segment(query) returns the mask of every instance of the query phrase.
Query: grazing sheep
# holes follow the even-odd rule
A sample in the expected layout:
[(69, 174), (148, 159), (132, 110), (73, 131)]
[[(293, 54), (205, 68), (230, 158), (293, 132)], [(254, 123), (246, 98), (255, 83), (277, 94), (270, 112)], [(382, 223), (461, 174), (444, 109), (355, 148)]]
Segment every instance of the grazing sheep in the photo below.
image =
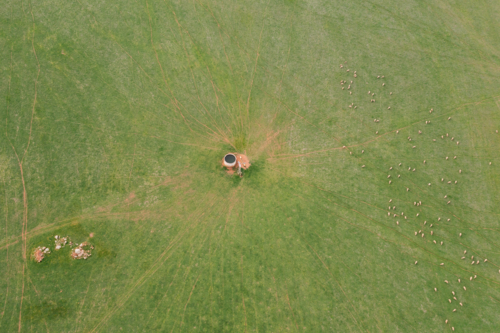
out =
[(471, 275), (470, 280), (471, 282), (473, 278), (473, 277)]
[(390, 109), (390, 106), (387, 108)]
[(472, 265), (476, 262), (472, 261), (471, 265)]
[(399, 130), (397, 130), (396, 133), (397, 135), (399, 132)]
[(446, 157), (446, 160), (448, 160), (448, 157)]
[(401, 164), (403, 163), (399, 163), (399, 166), (403, 165)]
[(418, 232), (415, 231), (415, 236), (417, 236)]
[(451, 202), (452, 201), (448, 201), (447, 204), (450, 204)]
[(388, 216), (390, 216), (390, 212), (388, 212)]
[(477, 263), (475, 264), (479, 264), (479, 260), (475, 262)]
[(361, 153), (364, 153), (364, 151), (363, 149)]
[(431, 224), (430, 226), (432, 229), (433, 225), (433, 224)]
[[(390, 92), (390, 96), (391, 95), (394, 93)], [(497, 132), (498, 132), (498, 131), (497, 130)]]
[(474, 279), (477, 278), (477, 275), (474, 275)]
[(434, 143), (436, 140), (437, 139), (433, 139)]
[(484, 262), (487, 262), (489, 260), (485, 259), (484, 258)]
[(396, 224), (399, 225), (399, 221), (396, 221)]
[(462, 235), (462, 233), (459, 233), (459, 237), (463, 236)]
[[(447, 318), (445, 321), (446, 325), (448, 322)], [(451, 304), (451, 299), (450, 302)]]
[(458, 158), (456, 157), (458, 156), (454, 156), (454, 159)]
[(389, 181), (389, 184), (392, 184), (392, 181)]
[(443, 245), (443, 241), (441, 241), (440, 245)]
[(418, 261), (415, 261), (415, 265), (417, 265)]
[(348, 92), (350, 93), (351, 96), (352, 94), (352, 92)]
[(462, 289), (467, 290), (465, 286), (462, 287), (464, 288)]
[(419, 214), (419, 213), (417, 213), (416, 215), (418, 218)]
[(459, 305), (460, 303), (460, 306), (464, 306), (463, 305), (460, 301)]
[(382, 86), (385, 86), (385, 83), (383, 83)]
[(392, 201), (392, 199), (390, 199), (389, 202), (390, 204)]
[(390, 167), (389, 170), (392, 170), (394, 168)]
[(466, 258), (465, 257), (461, 257), (462, 260)]
[(447, 219), (448, 223), (450, 220), (451, 219)]
[(422, 133), (420, 129), (418, 132), (420, 135)]
[(433, 235), (433, 231), (431, 231), (431, 235)]
[(362, 165), (362, 168), (366, 167), (364, 166), (366, 165)]
[(474, 256), (471, 256), (471, 260), (475, 259), (474, 258)]
[(437, 288), (434, 288), (435, 292), (437, 292)]
[(411, 189), (407, 188), (406, 188), (407, 192)]
[(452, 329), (453, 332), (455, 330), (453, 326)]
[(456, 312), (458, 310), (454, 309), (453, 308), (453, 312)]
[(461, 281), (459, 278), (458, 280), (459, 284)]
[(433, 240), (434, 244), (437, 244), (436, 240)]
[(439, 264), (442, 266), (444, 266), (444, 263)]
[(444, 178), (442, 178), (441, 181), (444, 181)]
[(398, 179), (399, 178), (402, 176), (398, 175)]
[(377, 76), (377, 78), (380, 78), (380, 76)]
[(452, 292), (453, 296), (455, 296), (455, 292), (453, 290)]
[(431, 186), (431, 183), (428, 183), (428, 186)]
[(424, 237), (424, 233), (423, 232), (421, 237), (423, 238)]
[(468, 251), (464, 250), (464, 254), (468, 253), (466, 252)]
[(450, 120), (452, 118), (450, 117), (447, 119)]
[(449, 282), (446, 280), (443, 281), (448, 284)]
[(372, 92), (368, 91), (368, 95), (369, 94)]
[(440, 219), (442, 218), (438, 217), (438, 221), (442, 220)]

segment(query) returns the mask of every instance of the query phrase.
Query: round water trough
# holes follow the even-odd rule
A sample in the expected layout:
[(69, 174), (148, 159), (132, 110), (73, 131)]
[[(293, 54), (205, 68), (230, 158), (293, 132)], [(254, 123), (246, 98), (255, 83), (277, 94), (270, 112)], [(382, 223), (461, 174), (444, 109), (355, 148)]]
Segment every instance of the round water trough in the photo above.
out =
[(225, 167), (234, 167), (236, 164), (236, 156), (233, 154), (229, 153), (224, 156), (223, 163)]

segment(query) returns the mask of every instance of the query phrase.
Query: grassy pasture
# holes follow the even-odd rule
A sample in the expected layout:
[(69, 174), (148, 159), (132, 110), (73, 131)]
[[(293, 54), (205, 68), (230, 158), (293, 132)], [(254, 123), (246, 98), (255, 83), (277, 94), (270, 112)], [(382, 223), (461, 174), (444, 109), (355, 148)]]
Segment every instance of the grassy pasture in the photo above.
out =
[[(0, 11), (0, 332), (449, 332), (500, 332), (499, 166), (500, 128), (500, 5), (497, 1), (469, 2), (445, 1), (432, 2), (383, 0), (346, 2), (317, 0), (249, 1), (37, 1), (1, 1)], [(96, 248), (89, 260), (71, 260), (68, 247), (55, 252), (53, 235), (68, 235), (76, 242), (90, 241)], [(242, 178), (228, 176), (219, 164), (228, 151), (246, 152), (253, 164)], [(30, 255), (37, 246), (50, 246), (52, 253), (41, 263), (34, 263)], [(481, 263), (471, 265), (471, 255)]]

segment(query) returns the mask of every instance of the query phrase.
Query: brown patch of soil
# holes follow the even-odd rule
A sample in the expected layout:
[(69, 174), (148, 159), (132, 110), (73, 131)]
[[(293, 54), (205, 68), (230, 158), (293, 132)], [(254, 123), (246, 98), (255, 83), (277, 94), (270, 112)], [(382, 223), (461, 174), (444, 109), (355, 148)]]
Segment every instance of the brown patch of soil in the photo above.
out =
[(35, 250), (34, 255), (35, 259), (37, 262), (41, 262), (44, 258), (44, 254), (42, 250), (39, 248)]

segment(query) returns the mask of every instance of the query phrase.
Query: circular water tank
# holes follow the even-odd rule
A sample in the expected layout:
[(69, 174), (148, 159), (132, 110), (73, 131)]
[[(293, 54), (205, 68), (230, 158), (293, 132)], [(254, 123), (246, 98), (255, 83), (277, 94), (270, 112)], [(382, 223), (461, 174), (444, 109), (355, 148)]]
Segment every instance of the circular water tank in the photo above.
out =
[(230, 153), (225, 155), (223, 161), (224, 166), (228, 167), (232, 167), (236, 165), (236, 157), (235, 155)]

